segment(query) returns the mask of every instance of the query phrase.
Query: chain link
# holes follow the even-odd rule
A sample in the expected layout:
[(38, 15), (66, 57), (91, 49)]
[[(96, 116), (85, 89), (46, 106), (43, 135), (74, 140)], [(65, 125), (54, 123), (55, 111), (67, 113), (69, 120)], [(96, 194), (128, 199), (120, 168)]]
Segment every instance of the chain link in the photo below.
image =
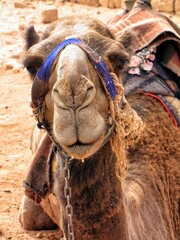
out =
[(67, 204), (65, 210), (66, 208), (66, 213), (68, 224), (68, 240), (74, 240), (74, 231), (72, 217), (73, 219), (73, 208), (70, 202), (71, 196), (71, 188), (69, 183), (70, 177), (70, 173), (69, 164), (71, 164), (67, 161), (65, 162), (64, 173), (64, 181), (65, 179), (64, 193), (65, 199), (66, 197)]

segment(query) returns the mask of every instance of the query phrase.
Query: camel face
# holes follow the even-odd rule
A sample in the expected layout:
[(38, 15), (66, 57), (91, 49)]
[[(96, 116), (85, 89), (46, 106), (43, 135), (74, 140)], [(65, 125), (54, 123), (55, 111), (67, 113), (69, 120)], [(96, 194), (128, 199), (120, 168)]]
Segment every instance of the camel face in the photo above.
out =
[[(102, 82), (86, 51), (74, 44), (70, 44), (64, 48), (59, 52), (52, 65), (46, 87), (39, 86), (43, 83), (34, 83), (35, 87), (32, 90), (36, 99), (36, 95), (44, 95), (45, 107), (44, 118), (50, 127), (52, 133), (57, 144), (61, 146), (71, 157), (79, 159), (87, 158), (96, 152), (101, 146), (108, 130), (109, 126), (109, 106), (107, 94), (107, 89), (105, 89)], [(92, 52), (96, 52), (99, 56), (98, 57), (103, 59), (108, 67), (107, 71), (119, 75), (124, 65), (130, 59), (123, 46), (117, 41), (113, 37), (104, 25), (96, 20), (84, 21), (83, 25), (74, 17), (70, 23), (66, 18), (60, 20), (48, 34), (48, 38), (45, 39), (31, 47), (28, 51), (24, 61), (26, 68), (30, 70), (30, 73), (33, 79), (38, 70), (43, 62), (56, 46), (67, 38), (74, 37), (81, 40), (90, 47)], [(42, 89), (46, 88), (46, 91), (41, 94)], [(63, 26), (68, 25), (67, 28)], [(69, 37), (69, 31), (71, 34)]]
[(90, 62), (86, 54), (82, 49), (75, 45), (69, 45), (61, 52), (54, 70), (56, 77), (56, 81), (53, 87), (51, 96), (54, 103), (53, 132), (56, 139), (59, 144), (73, 157), (80, 159), (88, 157), (98, 150), (102, 142), (107, 129), (106, 123), (108, 119), (108, 102), (102, 85), (96, 71)]

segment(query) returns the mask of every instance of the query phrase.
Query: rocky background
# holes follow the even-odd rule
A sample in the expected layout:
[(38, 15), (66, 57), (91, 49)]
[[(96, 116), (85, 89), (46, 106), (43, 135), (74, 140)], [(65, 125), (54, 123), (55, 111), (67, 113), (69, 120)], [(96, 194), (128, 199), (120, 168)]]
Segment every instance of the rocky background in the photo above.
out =
[[(162, 12), (173, 12), (180, 13), (180, 1), (178, 0), (152, 0), (151, 2), (154, 9), (155, 9)], [(96, 6), (94, 7), (100, 6), (112, 8), (120, 8), (124, 6), (124, 1), (122, 0), (70, 0), (70, 2), (75, 2), (81, 4), (83, 4), (91, 6)], [(61, 2), (63, 1), (61, 0), (57, 0), (56, 3)]]
[[(53, 240), (57, 239), (58, 231), (52, 231), (30, 232), (22, 229), (18, 221), (18, 212), (23, 194), (22, 182), (25, 177), (28, 166), (31, 160), (31, 152), (29, 148), (30, 142), (31, 129), (35, 122), (29, 103), (30, 99), (31, 83), (26, 72), (22, 67), (22, 63), (24, 48), (24, 42), (23, 37), (25, 28), (30, 25), (34, 25), (36, 30), (41, 33), (48, 23), (52, 22), (63, 16), (70, 16), (81, 13), (87, 16), (92, 16), (106, 22), (116, 14), (119, 10), (121, 1), (109, 0), (76, 0), (82, 4), (97, 4), (102, 6), (91, 6), (76, 4), (76, 3), (59, 0), (53, 1), (35, 1), (31, 0), (13, 1), (0, 0), (0, 239), (5, 240), (29, 240), (42, 238), (44, 240), (48, 239)], [(176, 13), (166, 13), (173, 21), (180, 25), (180, 16)], [(163, 2), (169, 2), (171, 7), (172, 2), (179, 6), (177, 3), (180, 0), (172, 1), (162, 1), (156, 1), (158, 10)], [(166, 9), (170, 11), (170, 6)], [(169, 6), (165, 3), (164, 6)]]

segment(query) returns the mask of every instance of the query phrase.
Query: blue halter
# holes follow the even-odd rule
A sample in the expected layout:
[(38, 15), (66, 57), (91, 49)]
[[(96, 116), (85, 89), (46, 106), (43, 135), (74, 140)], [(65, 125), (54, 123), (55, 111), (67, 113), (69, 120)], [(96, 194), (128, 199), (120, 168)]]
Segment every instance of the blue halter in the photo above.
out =
[(59, 52), (69, 44), (73, 44), (77, 45), (84, 50), (87, 54), (90, 60), (97, 72), (99, 76), (104, 83), (112, 99), (116, 96), (117, 92), (113, 81), (110, 75), (109, 71), (105, 62), (99, 55), (82, 41), (76, 38), (70, 38), (66, 40), (57, 45), (47, 57), (43, 63), (36, 76), (36, 78), (37, 78), (45, 83), (47, 83), (49, 79), (51, 72), (51, 67)]

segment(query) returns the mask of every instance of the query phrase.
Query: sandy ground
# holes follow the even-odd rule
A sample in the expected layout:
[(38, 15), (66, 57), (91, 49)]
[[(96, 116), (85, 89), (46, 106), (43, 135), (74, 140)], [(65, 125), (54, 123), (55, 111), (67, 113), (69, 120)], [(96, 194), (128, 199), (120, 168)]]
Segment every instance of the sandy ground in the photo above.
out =
[[(24, 28), (30, 24), (34, 24), (36, 29), (40, 31), (47, 26), (41, 23), (40, 16), (42, 9), (49, 7), (42, 2), (26, 2), (26, 8), (14, 8), (13, 1), (0, 1), (0, 34), (0, 108), (0, 136), (1, 140), (0, 145), (0, 240), (11, 239), (15, 240), (18, 239), (24, 240), (29, 239), (39, 239), (40, 237), (44, 239), (54, 239), (53, 235), (49, 235), (54, 231), (45, 231), (41, 234), (38, 232), (30, 232), (23, 229), (18, 222), (18, 212), (23, 193), (22, 181), (25, 177), (28, 166), (31, 159), (31, 152), (29, 148), (29, 144), (31, 129), (35, 121), (33, 117), (29, 106), (31, 82), (30, 82), (26, 73), (21, 66), (21, 58), (23, 47), (23, 39), (22, 37)], [(59, 7), (59, 16), (79, 13), (79, 12), (99, 18), (105, 22), (113, 16), (118, 10), (113, 9), (86, 7), (81, 5), (66, 3)], [(180, 25), (180, 17), (171, 15), (171, 19)]]

